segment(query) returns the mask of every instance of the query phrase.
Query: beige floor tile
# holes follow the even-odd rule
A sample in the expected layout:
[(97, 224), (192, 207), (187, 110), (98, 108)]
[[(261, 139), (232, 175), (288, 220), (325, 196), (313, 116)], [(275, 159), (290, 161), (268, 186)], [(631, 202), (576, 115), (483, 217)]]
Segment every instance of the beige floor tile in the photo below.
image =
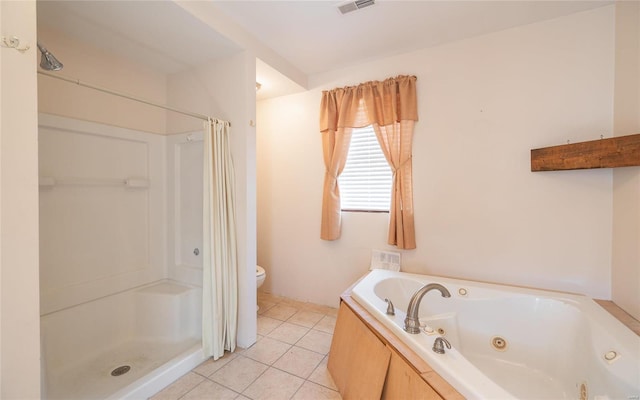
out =
[(293, 400), (334, 400), (338, 400), (342, 399), (338, 392), (316, 384), (308, 381), (306, 381), (302, 386), (296, 393), (292, 399)]
[(257, 296), (258, 300), (263, 300), (272, 302), (277, 303), (279, 303), (283, 298), (279, 296), (259, 290), (258, 289)]
[(283, 304), (277, 304), (268, 310), (262, 315), (268, 317), (279, 320), (284, 321), (288, 319), (297, 312), (300, 310), (298, 308)]
[[(233, 353), (234, 354), (238, 355), (242, 355), (246, 349), (247, 348), (244, 348), (237, 346)], [(256, 336), (259, 337), (259, 335)]]
[(323, 355), (306, 349), (294, 346), (281, 357), (272, 366), (305, 379), (309, 377), (323, 359)]
[(267, 337), (281, 341), (290, 344), (294, 344), (304, 336), (310, 329), (305, 327), (285, 322), (279, 326), (272, 331)]
[(323, 332), (312, 329), (302, 338), (295, 344), (298, 346), (319, 353), (324, 354), (328, 354), (331, 345), (332, 335), (325, 332)]
[(309, 377), (308, 380), (334, 390), (338, 390), (327, 368), (328, 356), (325, 356), (321, 362), (312, 373)]
[(200, 400), (204, 399), (229, 400), (235, 399), (239, 394), (214, 382), (209, 380), (205, 380), (179, 400)]
[(283, 355), (292, 345), (267, 337), (264, 337), (259, 341), (243, 353), (243, 356), (247, 357), (265, 364), (270, 365)]
[(293, 400), (341, 399), (336, 387), (327, 369), (327, 354), (330, 348), (338, 308), (301, 302), (258, 291), (258, 303), (261, 307), (257, 316), (257, 343), (247, 349), (237, 348), (234, 353), (227, 353), (219, 360), (208, 360), (154, 396), (151, 400), (173, 400), (222, 399), (255, 400), (272, 399)]
[(151, 400), (174, 400), (178, 399), (201, 383), (205, 378), (193, 372), (189, 372), (189, 373), (180, 378), (170, 385), (152, 397)]
[(220, 384), (237, 392), (241, 392), (245, 389), (259, 376), (269, 367), (263, 364), (243, 356), (238, 356), (233, 360), (210, 376), (210, 379)]
[(262, 315), (257, 317), (257, 333), (261, 335), (267, 335), (281, 324), (282, 324), (282, 321), (277, 319), (271, 318)]
[(305, 381), (300, 378), (274, 368), (270, 368), (247, 388), (242, 394), (254, 400), (289, 400), (296, 392)]
[(333, 334), (335, 327), (336, 322), (336, 318), (331, 316), (325, 316), (312, 328), (326, 333)]
[(335, 316), (337, 316), (337, 308), (327, 306), (323, 305), (319, 305), (311, 303), (307, 303), (305, 307), (307, 310), (319, 313), (326, 315)]
[(286, 305), (294, 307), (298, 309), (303, 309), (307, 306), (308, 302), (299, 301), (287, 298), (283, 298), (280, 302), (280, 304)]
[(309, 328), (313, 327), (317, 323), (322, 319), (324, 315), (319, 313), (307, 310), (301, 310), (289, 318), (286, 322), (292, 323), (303, 326)]
[(277, 304), (277, 303), (266, 300), (261, 300), (259, 298), (257, 303), (259, 307), (258, 312), (259, 315), (263, 314), (268, 310)]
[(330, 307), (326, 309), (325, 314), (331, 316), (332, 316), (337, 318), (338, 314), (338, 308)]
[(207, 377), (214, 373), (225, 365), (232, 360), (237, 357), (237, 353), (225, 352), (224, 356), (215, 361), (211, 358), (201, 364), (192, 371)]

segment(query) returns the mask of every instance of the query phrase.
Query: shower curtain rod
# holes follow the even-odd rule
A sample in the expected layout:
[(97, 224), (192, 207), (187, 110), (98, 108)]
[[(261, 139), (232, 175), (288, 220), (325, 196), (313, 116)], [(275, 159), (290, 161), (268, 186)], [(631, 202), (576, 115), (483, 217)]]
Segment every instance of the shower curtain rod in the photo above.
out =
[(181, 114), (192, 117), (208, 121), (210, 120), (229, 124), (231, 126), (230, 122), (221, 120), (204, 115), (187, 111), (164, 105), (148, 100), (127, 94), (108, 89), (80, 81), (81, 80), (66, 77), (42, 71), (36, 71), (40, 74), (53, 78), (76, 84), (85, 87), (100, 91), (109, 94), (135, 101)]

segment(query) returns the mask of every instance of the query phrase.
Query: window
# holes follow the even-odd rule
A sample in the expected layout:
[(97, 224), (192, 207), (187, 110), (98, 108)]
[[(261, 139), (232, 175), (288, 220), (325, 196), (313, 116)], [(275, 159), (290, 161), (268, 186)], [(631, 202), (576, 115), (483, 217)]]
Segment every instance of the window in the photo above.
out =
[(389, 212), (392, 181), (392, 173), (378, 142), (372, 126), (361, 128), (353, 128), (351, 141), (344, 170), (338, 179), (340, 187), (341, 211), (364, 211)]

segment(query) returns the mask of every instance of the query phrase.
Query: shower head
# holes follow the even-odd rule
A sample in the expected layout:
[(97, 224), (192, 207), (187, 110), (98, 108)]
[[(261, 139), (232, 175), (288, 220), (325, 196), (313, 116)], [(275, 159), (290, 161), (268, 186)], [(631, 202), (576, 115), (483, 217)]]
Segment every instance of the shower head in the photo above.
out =
[(58, 71), (63, 68), (63, 64), (57, 60), (55, 56), (51, 53), (38, 42), (37, 45), (42, 54), (41, 58), (40, 67), (44, 69), (50, 71)]

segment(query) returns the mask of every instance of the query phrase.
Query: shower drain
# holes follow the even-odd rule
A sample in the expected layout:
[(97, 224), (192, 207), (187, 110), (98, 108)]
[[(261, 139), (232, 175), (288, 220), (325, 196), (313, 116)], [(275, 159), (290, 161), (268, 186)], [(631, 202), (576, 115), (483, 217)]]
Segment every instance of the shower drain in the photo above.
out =
[(118, 376), (125, 374), (130, 371), (131, 367), (127, 365), (123, 365), (116, 368), (111, 371), (111, 375), (115, 377)]

